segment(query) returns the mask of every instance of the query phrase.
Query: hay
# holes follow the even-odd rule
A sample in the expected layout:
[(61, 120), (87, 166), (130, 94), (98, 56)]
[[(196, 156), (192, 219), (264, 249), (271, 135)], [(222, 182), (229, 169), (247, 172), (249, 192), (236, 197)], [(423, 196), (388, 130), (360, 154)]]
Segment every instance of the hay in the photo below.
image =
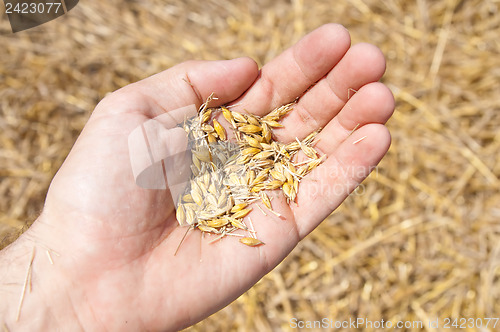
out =
[(393, 137), (393, 146), (377, 170), (346, 203), (295, 249), (282, 264), (234, 303), (195, 326), (190, 330), (278, 330), (287, 328), (291, 318), (346, 320), (358, 317), (374, 320), (427, 320), (449, 317), (495, 317), (500, 311), (500, 250), (499, 203), (500, 100), (497, 87), (500, 80), (499, 3), (493, 0), (383, 1), (368, 0), (346, 1), (261, 1), (222, 3), (214, 0), (201, 2), (126, 1), (82, 2), (67, 15), (33, 30), (11, 34), (5, 13), (0, 22), (1, 42), (4, 51), (0, 64), (0, 229), (2, 247), (10, 242), (40, 214), (49, 182), (62, 162), (96, 103), (108, 92), (189, 59), (224, 59), (247, 55), (263, 64), (313, 28), (331, 21), (342, 23), (351, 30), (353, 42), (370, 42), (379, 46), (388, 58), (388, 69), (384, 81), (393, 89), (397, 102), (397, 111), (389, 124)]

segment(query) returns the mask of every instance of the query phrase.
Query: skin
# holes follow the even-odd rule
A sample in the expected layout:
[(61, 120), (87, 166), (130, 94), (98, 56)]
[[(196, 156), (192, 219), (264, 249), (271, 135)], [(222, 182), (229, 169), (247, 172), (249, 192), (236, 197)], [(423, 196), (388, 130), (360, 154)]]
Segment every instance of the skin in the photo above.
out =
[[(351, 45), (348, 31), (340, 25), (328, 24), (312, 32), (260, 70), (251, 58), (242, 58), (224, 61), (189, 61), (114, 92), (99, 103), (64, 163), (52, 181), (43, 211), (32, 227), (15, 242), (0, 253), (0, 292), (3, 299), (0, 304), (0, 319), (9, 330), (26, 329), (34, 330), (149, 331), (173, 331), (192, 325), (227, 305), (248, 289), (286, 257), (297, 244), (343, 202), (386, 153), (390, 144), (390, 134), (384, 125), (394, 111), (394, 100), (388, 88), (378, 81), (385, 71), (385, 60), (379, 49), (369, 44)], [(274, 209), (283, 217), (265, 216), (256, 208), (249, 214), (259, 237), (266, 245), (250, 248), (231, 237), (210, 245), (198, 232), (190, 232), (176, 256), (174, 252), (186, 230), (178, 226), (170, 191), (142, 189), (135, 184), (130, 167), (127, 138), (133, 129), (155, 116), (194, 103), (197, 107), (213, 92), (219, 98), (210, 105), (235, 104), (234, 110), (262, 115), (274, 108), (301, 96), (294, 111), (283, 120), (284, 128), (276, 131), (276, 138), (284, 142), (303, 137), (321, 127), (316, 149), (327, 156), (327, 160), (301, 182), (296, 202), (289, 205), (278, 191), (269, 192)], [(34, 248), (31, 289), (26, 291), (19, 320), (16, 321), (20, 297)], [(51, 250), (54, 265), (50, 264), (46, 250)]]

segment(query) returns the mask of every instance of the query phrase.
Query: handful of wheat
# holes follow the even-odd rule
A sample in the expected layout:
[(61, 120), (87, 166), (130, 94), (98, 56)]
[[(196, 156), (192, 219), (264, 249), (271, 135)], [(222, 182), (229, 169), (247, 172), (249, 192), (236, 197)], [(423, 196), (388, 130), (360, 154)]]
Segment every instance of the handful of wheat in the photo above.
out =
[[(213, 94), (200, 108), (197, 116), (184, 122), (183, 127), (192, 143), (192, 176), (186, 189), (178, 201), (176, 215), (180, 226), (188, 225), (201, 231), (218, 235), (217, 240), (237, 230), (247, 231), (250, 235), (241, 238), (240, 242), (250, 246), (256, 246), (263, 243), (256, 238), (254, 229), (250, 229), (243, 220), (252, 209), (249, 205), (260, 200), (269, 211), (279, 216), (273, 209), (271, 202), (265, 190), (281, 190), (289, 203), (295, 200), (301, 179), (323, 162), (326, 156), (319, 157), (318, 153), (314, 148), (314, 140), (319, 130), (312, 133), (304, 139), (285, 144), (275, 141), (272, 134), (273, 128), (284, 127), (278, 121), (292, 110), (294, 103), (287, 104), (275, 109), (263, 117), (235, 112), (223, 106), (216, 108), (208, 108), (209, 103), (213, 98)], [(220, 112), (233, 129), (235, 142), (229, 140), (225, 128), (213, 116)], [(302, 163), (294, 163), (293, 158), (300, 150), (309, 158)]]

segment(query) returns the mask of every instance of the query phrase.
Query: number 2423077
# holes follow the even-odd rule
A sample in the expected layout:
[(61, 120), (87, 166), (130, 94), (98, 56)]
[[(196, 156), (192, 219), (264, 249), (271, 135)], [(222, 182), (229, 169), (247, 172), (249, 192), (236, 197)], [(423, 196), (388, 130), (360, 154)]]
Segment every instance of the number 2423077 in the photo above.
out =
[(6, 2), (6, 13), (9, 14), (17, 13), (20, 14), (38, 14), (53, 13), (57, 13), (62, 5), (61, 2), (52, 3), (54, 2), (38, 3), (18, 3), (14, 6), (12, 3)]
[(486, 328), (490, 327), (495, 328), (500, 318), (476, 318), (478, 319), (470, 318), (459, 318), (453, 319), (449, 318), (445, 318), (443, 328), (481, 328), (485, 327)]

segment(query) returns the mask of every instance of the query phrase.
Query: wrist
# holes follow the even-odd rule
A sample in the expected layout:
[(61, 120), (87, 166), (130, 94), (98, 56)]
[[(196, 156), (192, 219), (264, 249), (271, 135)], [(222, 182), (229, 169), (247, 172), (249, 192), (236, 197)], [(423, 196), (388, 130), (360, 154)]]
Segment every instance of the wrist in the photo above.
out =
[(26, 330), (32, 331), (39, 330), (57, 330), (74, 331), (83, 330), (87, 328), (80, 323), (83, 321), (81, 316), (85, 314), (83, 296), (68, 277), (68, 267), (61, 255), (42, 235), (40, 222), (37, 220), (32, 227), (16, 241), (0, 252), (0, 291), (2, 299), (0, 303), (0, 324), (9, 331)]

